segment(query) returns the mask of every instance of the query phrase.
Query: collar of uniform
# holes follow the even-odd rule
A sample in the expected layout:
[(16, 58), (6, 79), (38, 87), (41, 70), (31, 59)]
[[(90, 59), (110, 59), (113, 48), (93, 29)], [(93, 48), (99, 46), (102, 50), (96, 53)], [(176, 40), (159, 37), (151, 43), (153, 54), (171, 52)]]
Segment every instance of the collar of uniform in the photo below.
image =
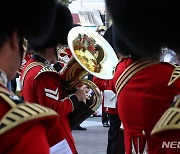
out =
[(0, 84), (1, 84), (6, 87), (7, 86), (8, 78), (7, 80), (7, 75), (4, 71), (0, 69)]
[(34, 59), (39, 62), (41, 62), (47, 65), (51, 65), (49, 61), (40, 55), (36, 53), (32, 56), (32, 59)]

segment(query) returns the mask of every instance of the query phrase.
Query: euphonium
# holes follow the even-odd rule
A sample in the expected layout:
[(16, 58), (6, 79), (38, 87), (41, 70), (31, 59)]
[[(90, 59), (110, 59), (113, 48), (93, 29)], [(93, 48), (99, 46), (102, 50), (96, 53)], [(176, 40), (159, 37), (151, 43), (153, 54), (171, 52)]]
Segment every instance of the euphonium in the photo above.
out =
[(92, 114), (93, 112), (97, 110), (100, 105), (102, 101), (102, 97), (99, 88), (91, 81), (83, 78), (89, 73), (99, 78), (107, 80), (112, 79), (114, 75), (114, 69), (118, 63), (118, 59), (114, 51), (108, 42), (100, 35), (96, 32), (87, 29), (83, 27), (75, 27), (70, 30), (68, 37), (68, 45), (72, 54), (71, 58), (65, 67), (60, 71), (61, 83), (69, 90), (75, 90), (78, 84), (84, 85), (84, 84), (90, 87), (94, 93), (91, 105), (87, 106), (86, 104), (81, 103), (83, 107), (77, 111), (73, 111), (69, 116), (71, 127), (72, 129)]

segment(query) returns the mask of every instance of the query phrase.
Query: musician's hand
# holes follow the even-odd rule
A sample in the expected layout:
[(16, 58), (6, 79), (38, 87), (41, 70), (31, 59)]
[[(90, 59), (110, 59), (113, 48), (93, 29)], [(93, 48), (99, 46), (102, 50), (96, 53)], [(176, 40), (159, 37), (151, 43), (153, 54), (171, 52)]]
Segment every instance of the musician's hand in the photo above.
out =
[(89, 86), (85, 85), (83, 85), (82, 88), (86, 94), (88, 101), (90, 99), (91, 95), (91, 91), (92, 91)]
[(78, 88), (74, 94), (77, 96), (79, 101), (83, 101), (87, 99), (88, 98), (87, 95), (82, 88)]
[(83, 84), (82, 88), (87, 94), (90, 90), (90, 87), (86, 86), (88, 85), (84, 85)]

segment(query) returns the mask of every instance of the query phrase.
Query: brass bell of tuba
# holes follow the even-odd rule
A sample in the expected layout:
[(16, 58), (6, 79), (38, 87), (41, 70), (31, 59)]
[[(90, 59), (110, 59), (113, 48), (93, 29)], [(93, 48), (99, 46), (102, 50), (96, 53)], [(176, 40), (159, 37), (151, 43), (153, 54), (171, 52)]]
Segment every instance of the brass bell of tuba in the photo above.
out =
[(66, 65), (60, 72), (61, 82), (68, 90), (72, 90), (76, 89), (77, 85), (80, 84), (89, 86), (92, 90), (94, 95), (92, 97), (92, 103), (89, 105), (83, 103), (79, 103), (82, 105), (78, 110), (73, 112), (69, 114), (69, 118), (71, 129), (75, 128), (79, 124), (91, 115), (95, 111), (98, 109), (102, 102), (102, 97), (99, 88), (91, 81), (83, 78), (89, 73), (101, 79), (109, 80), (113, 78), (114, 74), (114, 70), (118, 62), (118, 59), (114, 51), (110, 45), (101, 35), (96, 32), (87, 29), (83, 27), (78, 26), (73, 28), (69, 31), (68, 38), (68, 45), (72, 54), (72, 55), (69, 61)]

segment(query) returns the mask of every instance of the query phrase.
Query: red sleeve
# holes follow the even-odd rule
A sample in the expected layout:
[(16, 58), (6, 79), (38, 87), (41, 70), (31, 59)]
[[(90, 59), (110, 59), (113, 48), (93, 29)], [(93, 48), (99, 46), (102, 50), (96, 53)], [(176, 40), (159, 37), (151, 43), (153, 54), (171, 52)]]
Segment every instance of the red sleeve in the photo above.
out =
[[(71, 112), (74, 108), (73, 105), (72, 100), (67, 97), (64, 97), (63, 92), (64, 94), (64, 92), (61, 86), (56, 74), (54, 73), (42, 73), (34, 80), (35, 84), (36, 91), (39, 103), (40, 104), (44, 106), (48, 107), (54, 110), (61, 116), (66, 115)], [(79, 100), (75, 100), (73, 101), (77, 101)]]
[(37, 124), (38, 123), (33, 123), (30, 125), (29, 123), (29, 128), (26, 124), (21, 125), (18, 127), (13, 129), (7, 133), (5, 135), (1, 136), (1, 140), (0, 153), (22, 153), (22, 149), (23, 151), (23, 153), (30, 154), (35, 153), (39, 153), (48, 154), (49, 152), (49, 147), (50, 149), (46, 136), (46, 132), (45, 128), (41, 123)]
[(110, 80), (108, 80), (107, 89), (110, 90), (112, 90), (115, 94), (116, 92), (114, 84), (114, 80), (112, 79)]
[(101, 91), (104, 91), (107, 87), (106, 88), (107, 84), (107, 80), (105, 80), (98, 78), (94, 76), (93, 77), (93, 81), (98, 87)]

